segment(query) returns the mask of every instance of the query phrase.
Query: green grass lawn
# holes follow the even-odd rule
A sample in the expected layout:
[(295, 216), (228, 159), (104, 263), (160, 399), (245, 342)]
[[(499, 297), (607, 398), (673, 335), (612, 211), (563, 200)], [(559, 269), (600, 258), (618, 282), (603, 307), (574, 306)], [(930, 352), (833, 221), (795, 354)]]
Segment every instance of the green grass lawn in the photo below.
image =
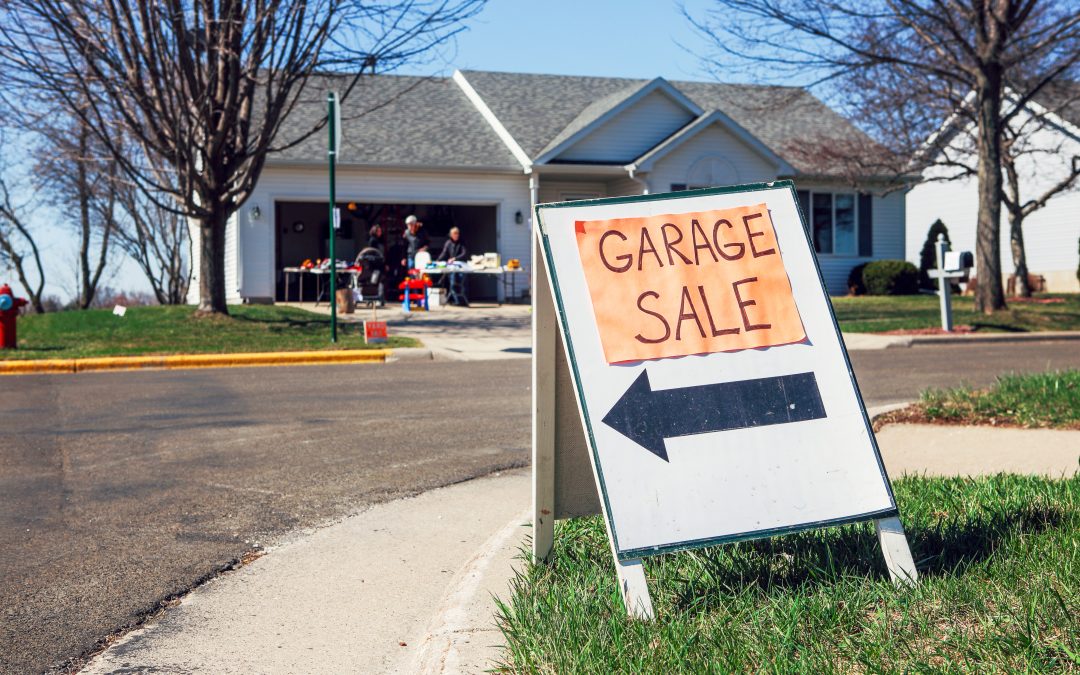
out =
[[(224, 353), (366, 348), (360, 324), (339, 324), (339, 342), (332, 346), (329, 339), (329, 317), (291, 307), (256, 305), (230, 306), (231, 316), (226, 318), (195, 318), (193, 306), (130, 307), (124, 317), (114, 316), (111, 310), (70, 311), (20, 317), (18, 327), (18, 349), (0, 352), (0, 359), (28, 359), (208, 353)], [(391, 337), (388, 344), (371, 346), (407, 347), (419, 344), (411, 338)]]
[(923, 392), (919, 401), (911, 406), (876, 418), (875, 425), (893, 422), (924, 422), (953, 424), (1002, 425), (1032, 428), (1053, 428), (1080, 429), (1080, 370), (1069, 370), (1055, 372), (1001, 376), (993, 386), (983, 389), (964, 387), (940, 390), (930, 389)]
[(1080, 478), (1067, 480), (1002, 475), (988, 478), (905, 478), (895, 483), (898, 502), (921, 577), (916, 588), (896, 588), (890, 583), (870, 524), (841, 527), (646, 559), (645, 566), (657, 618), (652, 622), (629, 621), (621, 604), (609, 544), (600, 518), (565, 522), (558, 527), (551, 566), (529, 564), (514, 582), (510, 601), (500, 605), (499, 623), (509, 643), (501, 667), (512, 672), (565, 673), (634, 673), (1031, 672), (1064, 673), (1080, 671)]
[[(848, 332), (880, 332), (903, 329), (935, 328), (940, 327), (939, 299), (934, 295), (914, 295), (910, 296), (879, 296), (833, 297), (832, 302), (841, 330)], [(1080, 294), (1039, 294), (1036, 299), (1059, 299), (1063, 302), (1048, 304), (1013, 302), (1006, 311), (987, 316), (973, 312), (973, 298), (969, 296), (953, 296), (954, 325), (971, 325), (976, 332), (1024, 332), (1058, 330), (1080, 330)]]

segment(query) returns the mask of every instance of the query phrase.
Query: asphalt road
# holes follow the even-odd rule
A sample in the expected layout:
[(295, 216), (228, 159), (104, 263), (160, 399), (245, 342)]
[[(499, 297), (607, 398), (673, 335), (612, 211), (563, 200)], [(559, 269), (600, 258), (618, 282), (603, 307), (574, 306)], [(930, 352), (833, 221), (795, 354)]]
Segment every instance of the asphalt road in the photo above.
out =
[[(161, 605), (263, 545), (375, 503), (528, 463), (529, 421), (528, 360), (510, 361), (142, 372), (0, 378), (0, 650), (0, 673), (31, 673), (70, 667), (108, 635), (134, 625)], [(1080, 366), (1080, 341), (994, 345), (941, 346), (852, 353), (852, 360), (868, 405), (912, 399), (923, 387), (989, 383), (999, 373)]]

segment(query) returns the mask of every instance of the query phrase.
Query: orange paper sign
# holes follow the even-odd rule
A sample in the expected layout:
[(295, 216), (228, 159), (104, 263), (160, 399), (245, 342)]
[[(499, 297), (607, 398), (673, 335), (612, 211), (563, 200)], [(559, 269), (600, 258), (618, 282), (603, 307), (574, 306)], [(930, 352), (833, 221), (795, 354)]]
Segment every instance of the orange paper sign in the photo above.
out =
[(610, 363), (785, 345), (805, 340), (805, 333), (792, 293), (768, 209), (765, 204), (724, 210), (575, 222), (578, 247), (606, 359)]

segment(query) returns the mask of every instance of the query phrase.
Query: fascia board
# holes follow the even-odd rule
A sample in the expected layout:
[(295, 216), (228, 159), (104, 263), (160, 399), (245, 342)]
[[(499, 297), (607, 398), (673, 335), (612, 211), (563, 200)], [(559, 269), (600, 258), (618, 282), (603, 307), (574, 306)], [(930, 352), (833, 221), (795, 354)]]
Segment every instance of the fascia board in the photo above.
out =
[(626, 170), (623, 165), (613, 164), (544, 164), (534, 166), (534, 171), (539, 175), (553, 175), (586, 174), (608, 176), (615, 176), (622, 175)]
[[(362, 170), (380, 170), (410, 172), (452, 173), (485, 173), (519, 175), (523, 173), (522, 169), (508, 166), (463, 166), (375, 163), (342, 163), (336, 165), (338, 172), (357, 169)], [(268, 160), (264, 168), (281, 170), (288, 169), (325, 170), (327, 165), (325, 161), (296, 160)]]
[(530, 172), (532, 165), (532, 161), (514, 138), (467, 80), (461, 69), (456, 69), (453, 74), (452, 78), (481, 115), (488, 123), (518, 161), (526, 173)]
[(545, 164), (555, 158), (565, 150), (598, 128), (624, 110), (654, 91), (662, 91), (687, 110), (691, 115), (700, 116), (704, 111), (676, 88), (660, 76), (643, 86), (636, 92), (601, 115), (595, 120), (572, 135), (555, 147), (541, 155), (535, 160), (535, 164)]
[[(955, 133), (961, 133), (959, 121), (960, 113), (954, 112), (942, 123), (940, 127), (923, 142), (916, 154), (916, 160), (920, 157), (933, 150), (937, 141), (946, 134)], [(1025, 107), (1030, 108), (1034, 114), (1044, 116), (1051, 125), (1058, 127), (1064, 132), (1072, 135), (1075, 139), (1080, 140), (1080, 128), (1032, 99), (1028, 101)], [(1004, 98), (1014, 104), (1019, 97), (1015, 91), (1007, 86), (1004, 91)], [(963, 100), (960, 106), (970, 106), (975, 99), (975, 91), (971, 90)], [(973, 126), (974, 122), (968, 121), (963, 127), (968, 130)], [(935, 155), (941, 154), (939, 150)]]
[[(1055, 126), (1072, 136), (1075, 140), (1080, 140), (1080, 128), (1069, 121), (1056, 112), (1053, 112), (1033, 99), (1028, 101), (1025, 107), (1030, 108), (1034, 114), (1044, 117), (1050, 125)], [(1006, 98), (1020, 98), (1010, 89), (1006, 89)]]

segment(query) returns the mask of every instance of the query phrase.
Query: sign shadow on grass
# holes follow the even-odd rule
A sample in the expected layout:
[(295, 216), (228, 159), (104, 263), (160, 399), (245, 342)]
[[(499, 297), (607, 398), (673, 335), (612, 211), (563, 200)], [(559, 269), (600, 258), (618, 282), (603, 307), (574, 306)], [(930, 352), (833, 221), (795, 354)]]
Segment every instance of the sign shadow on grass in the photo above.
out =
[[(889, 575), (878, 551), (878, 543), (870, 524), (857, 524), (766, 539), (747, 541), (732, 545), (679, 554), (693, 558), (690, 566), (700, 568), (697, 573), (680, 573), (685, 580), (676, 592), (678, 608), (713, 609), (725, 603), (724, 596), (749, 587), (795, 589), (809, 584), (828, 585), (852, 578), (888, 581)], [(962, 574), (969, 566), (983, 561), (1018, 536), (1037, 534), (1060, 526), (1067, 520), (1061, 507), (1043, 504), (1015, 510), (983, 513), (967, 518), (927, 521), (923, 517), (909, 526), (907, 534), (920, 575), (931, 577)], [(672, 559), (660, 563), (686, 565)]]

